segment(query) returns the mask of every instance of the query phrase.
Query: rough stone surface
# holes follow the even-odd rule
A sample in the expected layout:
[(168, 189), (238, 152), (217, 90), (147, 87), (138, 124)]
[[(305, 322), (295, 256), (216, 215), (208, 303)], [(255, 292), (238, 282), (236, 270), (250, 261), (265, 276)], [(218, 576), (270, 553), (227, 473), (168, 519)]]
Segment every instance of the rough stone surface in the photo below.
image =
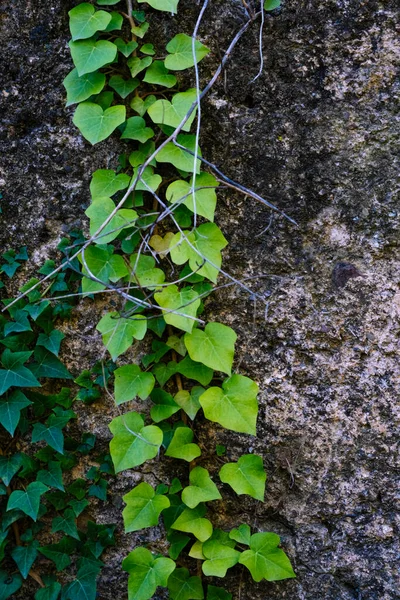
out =
[[(238, 499), (226, 489), (226, 501), (213, 504), (215, 523), (229, 528), (244, 519), (256, 528), (278, 532), (297, 572), (296, 581), (252, 584), (240, 567), (230, 573), (227, 585), (236, 600), (394, 600), (399, 597), (399, 464), (398, 441), (400, 382), (399, 129), (398, 105), (400, 53), (398, 7), (396, 0), (286, 0), (281, 10), (266, 18), (263, 39), (264, 69), (258, 80), (252, 82), (259, 68), (258, 33), (256, 26), (241, 40), (224, 75), (204, 105), (202, 152), (232, 177), (266, 197), (298, 222), (297, 228), (257, 203), (230, 190), (222, 193), (217, 220), (231, 244), (225, 253), (225, 269), (239, 280), (248, 277), (253, 296), (238, 287), (218, 292), (207, 303), (207, 315), (233, 326), (240, 336), (236, 368), (260, 382), (260, 413), (257, 439), (231, 434), (201, 422), (197, 433), (210, 469), (214, 468), (214, 442), (225, 443), (232, 461), (245, 451), (263, 455), (268, 471), (266, 502), (262, 505), (245, 496)], [(0, 9), (0, 40), (4, 58), (0, 70), (0, 112), (3, 122), (0, 135), (2, 204), (0, 246), (5, 249), (27, 243), (36, 266), (52, 255), (60, 233), (82, 222), (88, 199), (88, 183), (92, 170), (115, 165), (121, 147), (118, 140), (92, 148), (79, 136), (71, 121), (72, 110), (63, 107), (64, 92), (61, 83), (69, 69), (67, 11), (78, 2), (62, 0), (39, 0), (22, 3), (4, 1)], [(99, 587), (99, 599), (126, 598), (126, 580), (119, 568), (120, 559), (135, 544), (161, 537), (157, 529), (134, 536), (121, 534), (121, 496), (137, 482), (168, 474), (169, 463), (156, 463), (117, 478), (106, 509), (93, 506), (93, 515), (102, 522), (118, 522), (118, 549), (109, 550)], [(211, 1), (201, 35), (214, 52), (201, 66), (206, 78), (245, 18), (241, 2), (233, 0)], [(90, 306), (82, 304), (71, 324), (64, 355), (72, 371), (94, 362), (102, 352)], [(112, 404), (106, 397), (101, 404), (80, 408), (79, 427), (92, 429), (106, 448)], [(199, 9), (195, 3), (183, 0), (179, 18), (158, 20), (158, 40), (163, 41), (181, 29), (190, 32)]]

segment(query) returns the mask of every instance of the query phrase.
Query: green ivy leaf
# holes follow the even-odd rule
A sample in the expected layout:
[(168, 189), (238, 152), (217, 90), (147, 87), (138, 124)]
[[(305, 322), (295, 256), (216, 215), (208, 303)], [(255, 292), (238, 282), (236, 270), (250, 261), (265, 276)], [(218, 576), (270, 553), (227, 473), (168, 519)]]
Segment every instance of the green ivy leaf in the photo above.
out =
[(250, 545), (251, 531), (250, 527), (246, 524), (241, 524), (237, 529), (233, 529), (229, 534), (229, 538), (241, 544)]
[(16, 563), (21, 574), (25, 580), (28, 576), (29, 572), (37, 556), (39, 543), (40, 542), (34, 541), (27, 546), (16, 546), (11, 552), (12, 557)]
[(56, 581), (38, 590), (35, 595), (34, 600), (58, 600), (61, 589), (61, 584)]
[(180, 0), (138, 0), (139, 3), (145, 1), (153, 8), (157, 10), (163, 11), (170, 12), (174, 14), (177, 12), (177, 7)]
[(157, 381), (162, 388), (165, 384), (177, 371), (178, 364), (172, 360), (168, 364), (164, 363), (160, 363), (154, 366), (152, 370), (154, 374)]
[(264, 5), (264, 9), (267, 11), (271, 11), (281, 6), (281, 0), (265, 0)]
[(166, 392), (158, 388), (157, 388), (152, 392), (151, 396), (152, 402), (156, 405), (151, 407), (150, 415), (153, 421), (157, 423), (166, 419), (167, 419), (174, 414), (179, 411), (180, 407), (174, 401), (173, 397)]
[(111, 197), (117, 192), (127, 188), (131, 178), (126, 174), (123, 173), (116, 175), (114, 170), (101, 169), (95, 171), (93, 174), (90, 186), (90, 191), (93, 198), (104, 197)]
[(166, 496), (157, 494), (149, 484), (142, 482), (127, 494), (123, 496), (123, 500), (127, 505), (123, 511), (124, 524), (126, 533), (157, 525), (158, 524), (159, 516), (162, 511), (170, 506), (170, 502)]
[(35, 376), (39, 378), (41, 377), (63, 379), (73, 379), (73, 376), (68, 371), (61, 361), (50, 351), (43, 347), (38, 345), (34, 351), (35, 362), (30, 365), (30, 369)]
[(213, 175), (206, 173), (201, 173), (196, 177), (195, 184), (194, 199), (191, 191), (193, 183), (193, 177), (189, 183), (183, 180), (178, 180), (169, 185), (166, 191), (166, 197), (169, 202), (174, 203), (182, 203), (190, 210), (195, 213), (204, 217), (210, 221), (214, 221), (214, 216), (217, 200), (215, 189), (219, 184)]
[(2, 426), (13, 436), (20, 419), (22, 409), (33, 403), (19, 390), (15, 390), (6, 399), (0, 399), (0, 421)]
[(39, 589), (34, 596), (34, 600), (58, 600), (61, 589), (61, 585), (56, 580), (48, 585), (44, 588)]
[[(154, 174), (154, 169), (149, 166), (144, 171), (141, 175), (141, 180), (137, 182), (135, 187), (136, 191), (149, 191), (148, 187), (149, 188), (154, 191), (156, 191), (162, 181), (162, 177), (158, 174)], [(131, 186), (137, 177), (139, 169), (135, 168), (131, 181)]]
[(44, 441), (58, 452), (62, 454), (64, 453), (64, 437), (61, 429), (51, 416), (47, 421), (47, 425), (40, 423), (36, 423), (33, 425), (32, 438), (32, 442)]
[(232, 594), (231, 594), (227, 592), (222, 588), (216, 587), (217, 586), (208, 585), (207, 590), (207, 600), (232, 600)]
[(56, 517), (52, 520), (52, 533), (60, 532), (60, 531), (77, 540), (80, 540), (79, 534), (76, 525), (75, 514), (72, 509), (67, 508), (64, 512), (62, 516)]
[(104, 74), (98, 72), (88, 73), (80, 77), (76, 68), (74, 68), (67, 76), (64, 80), (63, 84), (67, 92), (67, 101), (66, 106), (81, 102), (88, 99), (91, 96), (100, 93), (104, 87), (106, 79)]
[(115, 129), (125, 121), (126, 115), (126, 111), (125, 106), (120, 105), (111, 107), (103, 110), (101, 106), (92, 102), (82, 102), (77, 108), (73, 118), (73, 122), (79, 129), (82, 134), (92, 145), (96, 144), (110, 136)]
[(108, 13), (111, 15), (111, 19), (106, 28), (104, 31), (107, 32), (118, 30), (121, 30), (122, 28), (123, 23), (123, 19), (122, 15), (115, 11)]
[(33, 482), (28, 485), (24, 491), (20, 490), (16, 490), (11, 493), (7, 505), (7, 511), (18, 509), (22, 511), (31, 518), (36, 521), (38, 515), (41, 495), (48, 491), (48, 487), (40, 482)]
[(153, 389), (155, 384), (154, 376), (150, 373), (142, 372), (138, 365), (133, 364), (131, 365), (126, 365), (119, 368), (114, 372), (115, 378), (115, 401), (117, 405), (127, 402), (133, 399), (138, 395), (143, 401), (149, 396)]
[(93, 40), (85, 40), (83, 41), (69, 42), (72, 59), (80, 77), (88, 73), (96, 71), (102, 67), (114, 61), (117, 53), (117, 49), (116, 45), (108, 41), (101, 40), (97, 42)]
[(167, 539), (170, 544), (169, 551), (169, 556), (175, 561), (179, 556), (184, 547), (187, 545), (190, 540), (190, 537), (177, 532), (172, 531), (167, 535)]
[(141, 72), (147, 68), (151, 64), (153, 59), (149, 56), (145, 57), (141, 59), (141, 58), (135, 56), (130, 58), (127, 62), (127, 64), (131, 72), (131, 77), (134, 78)]
[(206, 418), (219, 424), (228, 429), (252, 435), (256, 435), (256, 424), (258, 409), (257, 395), (258, 391), (258, 387), (256, 383), (249, 378), (239, 375), (235, 375), (225, 380), (222, 385), (222, 389), (218, 387), (209, 388), (199, 399)]
[(145, 426), (142, 416), (135, 412), (129, 412), (112, 420), (109, 427), (114, 437), (111, 441), (110, 446), (111, 455), (116, 473), (142, 464), (147, 460), (154, 458), (158, 453), (163, 437), (162, 431), (156, 426)]
[(110, 78), (109, 83), (110, 87), (111, 87), (124, 99), (138, 87), (141, 82), (137, 79), (125, 79), (120, 75), (115, 75)]
[(230, 375), (231, 371), (234, 354), (234, 346), (237, 338), (236, 334), (231, 328), (219, 323), (208, 323), (203, 331), (199, 329), (195, 329), (191, 334), (186, 333), (184, 337), (185, 344), (192, 360), (202, 363), (215, 370), (221, 371)]
[(65, 586), (62, 592), (61, 600), (95, 600), (97, 595), (96, 590), (96, 580), (101, 568), (101, 563), (85, 559), (78, 571), (75, 580)]
[[(132, 167), (137, 167), (143, 164), (147, 159), (149, 157), (153, 154), (155, 149), (155, 145), (154, 141), (149, 141), (144, 144), (141, 144), (139, 149), (133, 152), (129, 156), (129, 161)], [(156, 165), (155, 161), (152, 161), (151, 165)]]
[(150, 106), (156, 101), (156, 97), (153, 95), (149, 95), (144, 100), (138, 96), (136, 96), (131, 100), (130, 105), (132, 109), (137, 112), (142, 118)]
[[(94, 242), (97, 244), (107, 244), (116, 238), (120, 234), (123, 229), (133, 227), (138, 217), (137, 213), (133, 210), (129, 209), (119, 209), (109, 222), (102, 230)], [(90, 219), (90, 235), (94, 236), (116, 207), (115, 203), (109, 198), (105, 197), (95, 198), (85, 213)]]
[[(148, 109), (148, 113), (154, 123), (165, 125), (177, 128), (195, 101), (197, 96), (197, 93), (195, 89), (190, 89), (184, 92), (175, 94), (172, 98), (172, 103), (164, 99), (158, 100)], [(194, 119), (195, 118), (196, 110), (194, 110), (182, 129), (184, 131), (189, 132)]]
[(131, 273), (131, 281), (139, 283), (140, 286), (151, 289), (164, 283), (165, 275), (161, 269), (155, 268), (155, 260), (152, 256), (142, 255), (144, 254), (139, 255), (135, 253), (131, 255), (130, 259)]
[[(193, 153), (195, 152), (196, 142), (196, 135), (191, 135), (181, 134), (177, 136), (177, 142), (189, 150), (191, 152), (186, 152), (185, 150), (178, 147), (172, 142), (170, 142), (163, 148), (159, 151), (156, 157), (157, 162), (166, 163), (170, 163), (178, 169), (189, 173), (193, 173), (194, 161)], [(200, 173), (200, 159), (197, 159), (196, 166), (196, 173)], [(200, 148), (198, 148), (198, 156), (201, 156)]]
[(186, 508), (172, 525), (171, 528), (188, 533), (192, 533), (196, 538), (202, 542), (204, 542), (211, 537), (213, 528), (211, 522), (207, 519), (203, 518), (206, 512), (206, 509), (204, 505), (200, 505), (194, 509)]
[(199, 397), (204, 393), (205, 389), (199, 386), (194, 386), (190, 393), (186, 390), (179, 391), (174, 398), (175, 403), (179, 405), (189, 417), (193, 421), (198, 411), (201, 407), (199, 400)]
[(139, 44), (135, 41), (126, 42), (121, 38), (117, 38), (114, 42), (114, 43), (117, 47), (119, 52), (121, 53), (127, 58), (137, 49), (138, 45)]
[(171, 241), (170, 248), (170, 253), (172, 261), (177, 265), (181, 265), (189, 261), (189, 265), (192, 271), (199, 275), (203, 275), (214, 283), (216, 283), (222, 262), (221, 250), (226, 247), (228, 243), (219, 228), (213, 223), (204, 223), (192, 231), (178, 232)]
[(178, 427), (175, 432), (166, 452), (166, 456), (177, 458), (190, 462), (201, 455), (201, 451), (198, 445), (192, 442), (194, 435), (192, 430), (188, 427)]
[(64, 491), (64, 488), (60, 463), (55, 461), (50, 461), (48, 464), (48, 470), (40, 470), (37, 475), (37, 480), (45, 484), (50, 488), (55, 488)]
[(19, 574), (15, 574), (11, 575), (4, 571), (5, 570), (0, 570), (0, 596), (1, 600), (6, 600), (14, 594), (21, 587), (22, 583), (22, 579)]
[(219, 475), (222, 482), (230, 485), (238, 495), (246, 494), (261, 501), (264, 501), (266, 475), (263, 466), (263, 462), (260, 456), (251, 454), (240, 457), (237, 463), (229, 463), (224, 465), (221, 469)]
[(115, 361), (117, 357), (125, 352), (131, 345), (134, 339), (141, 340), (144, 338), (147, 328), (146, 318), (142, 316), (133, 316), (129, 318), (121, 317), (117, 311), (108, 313), (102, 317), (96, 328), (102, 335), (103, 342), (107, 349), (110, 353), (113, 361)]
[(120, 0), (96, 0), (96, 3), (99, 5), (114, 5), (118, 3), (119, 3)]
[(177, 364), (177, 371), (184, 376), (189, 379), (193, 379), (205, 386), (209, 384), (212, 379), (213, 375), (213, 370), (206, 366), (201, 363), (193, 361), (189, 356), (187, 356)]
[(70, 23), (70, 29), (73, 41), (92, 37), (97, 31), (105, 30), (111, 19), (111, 15), (104, 10), (95, 11), (95, 9), (90, 3), (82, 3), (69, 11)]
[(109, 281), (115, 282), (126, 276), (129, 272), (124, 260), (121, 255), (113, 255), (113, 247), (105, 245), (99, 245), (87, 247), (80, 257), (80, 261), (85, 265), (82, 269), (82, 274), (87, 275), (94, 276), (105, 284), (104, 285), (98, 282), (92, 280), (85, 276), (82, 281), (82, 292), (86, 294), (101, 290), (105, 288)]
[(58, 356), (60, 348), (61, 342), (66, 336), (60, 331), (54, 328), (49, 334), (42, 333), (38, 335), (37, 344), (38, 346), (42, 346), (52, 353)]
[(14, 476), (22, 466), (22, 459), (21, 454), (18, 453), (7, 457), (0, 456), (0, 477), (6, 486), (10, 486), (9, 485), (11, 481)]
[[(193, 66), (195, 64), (192, 47), (192, 38), (185, 34), (182, 33), (178, 34), (167, 44), (166, 49), (169, 54), (165, 60), (165, 67), (172, 70), (183, 70)], [(197, 64), (209, 53), (209, 49), (197, 40), (195, 42), (195, 55)]]
[(156, 292), (154, 296), (155, 301), (163, 308), (163, 316), (167, 324), (171, 325), (190, 333), (193, 328), (197, 311), (200, 305), (200, 299), (197, 293), (192, 288), (183, 288), (179, 289), (177, 285), (171, 284), (160, 292)]
[(263, 533), (257, 533), (251, 536), (250, 545), (250, 549), (243, 552), (240, 557), (239, 562), (248, 568), (254, 580), (258, 582), (265, 578), (268, 581), (276, 581), (296, 577), (288, 558), (284, 552), (278, 548), (280, 541), (279, 536), (273, 533), (265, 532)]
[(196, 576), (191, 576), (187, 568), (178, 568), (169, 576), (168, 583), (169, 597), (173, 600), (202, 600), (204, 597), (203, 586), (200, 577)]
[(12, 352), (7, 348), (2, 355), (2, 362), (5, 369), (0, 369), (0, 396), (6, 392), (11, 386), (20, 387), (40, 387), (40, 383), (28, 368), (24, 367), (23, 364), (30, 356), (32, 352)]
[(215, 540), (208, 540), (203, 545), (202, 550), (206, 559), (202, 566), (203, 573), (207, 576), (225, 577), (228, 568), (233, 567), (239, 560), (241, 553), (238, 551)]
[[(165, 66), (163, 61), (156, 60), (147, 68), (145, 76), (142, 81), (150, 84), (163, 86), (165, 88), (171, 88), (177, 83), (177, 79), (174, 75), (170, 74), (168, 70)], [(141, 50), (143, 51), (143, 46)]]
[(146, 127), (146, 122), (142, 117), (138, 116), (128, 118), (126, 122), (126, 126), (120, 139), (131, 139), (139, 141), (140, 143), (144, 143), (150, 139), (154, 136), (154, 131), (150, 127)]
[(70, 500), (68, 503), (71, 507), (76, 517), (77, 517), (86, 509), (89, 504), (89, 502), (86, 498), (82, 500)]
[(205, 557), (202, 551), (203, 543), (198, 540), (192, 545), (192, 546), (188, 554), (191, 558), (195, 558), (197, 560), (205, 560)]
[(128, 600), (149, 600), (154, 594), (158, 586), (166, 587), (168, 578), (175, 568), (175, 562), (168, 558), (163, 557), (155, 558), (148, 549), (140, 547), (132, 551), (123, 561), (122, 568), (129, 573), (128, 588)]
[(199, 466), (198, 466), (191, 470), (189, 478), (191, 485), (185, 488), (182, 492), (182, 501), (190, 508), (196, 508), (200, 502), (207, 502), (213, 500), (221, 499), (222, 498), (215, 483), (211, 479), (207, 470)]
[(69, 555), (75, 550), (76, 544), (70, 537), (63, 537), (58, 543), (40, 547), (38, 551), (54, 562), (56, 566), (57, 571), (62, 571), (71, 564), (71, 561)]
[(150, 25), (148, 22), (142, 22), (140, 25), (131, 27), (131, 31), (134, 36), (138, 37), (141, 39), (144, 37), (148, 30)]

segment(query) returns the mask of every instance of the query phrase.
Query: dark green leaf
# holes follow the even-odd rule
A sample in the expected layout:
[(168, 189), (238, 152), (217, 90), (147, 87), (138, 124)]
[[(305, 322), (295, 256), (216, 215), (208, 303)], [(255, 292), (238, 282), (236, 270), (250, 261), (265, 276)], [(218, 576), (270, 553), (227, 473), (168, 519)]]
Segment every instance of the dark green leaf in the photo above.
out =
[(37, 556), (37, 550), (40, 542), (34, 541), (30, 545), (26, 546), (17, 546), (12, 550), (11, 555), (18, 567), (23, 578), (26, 579), (33, 564)]
[(78, 540), (80, 539), (76, 525), (75, 519), (75, 515), (72, 509), (66, 509), (63, 514), (63, 516), (55, 517), (52, 522), (52, 534), (60, 531)]

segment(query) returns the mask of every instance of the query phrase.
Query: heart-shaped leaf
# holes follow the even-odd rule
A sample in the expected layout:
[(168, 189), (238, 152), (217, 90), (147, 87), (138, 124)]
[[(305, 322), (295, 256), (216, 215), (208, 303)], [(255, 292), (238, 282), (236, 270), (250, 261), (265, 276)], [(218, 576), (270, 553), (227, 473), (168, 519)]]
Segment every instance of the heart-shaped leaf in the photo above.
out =
[(127, 494), (123, 496), (123, 500), (127, 505), (123, 511), (124, 524), (126, 533), (157, 525), (158, 524), (159, 516), (162, 511), (170, 506), (170, 501), (166, 496), (157, 494), (149, 484), (142, 482)]
[(156, 426), (145, 426), (143, 418), (137, 412), (129, 412), (112, 420), (109, 427), (113, 435), (113, 438), (110, 444), (110, 451), (116, 473), (128, 469), (133, 468), (156, 456), (162, 443), (163, 435), (162, 431)]
[(20, 419), (22, 409), (32, 404), (24, 394), (18, 390), (16, 390), (7, 397), (0, 399), (0, 421), (2, 426), (13, 436)]
[(129, 573), (128, 588), (128, 594), (129, 600), (148, 600), (152, 598), (158, 586), (166, 587), (169, 576), (175, 570), (175, 562), (168, 558), (162, 557), (154, 558), (150, 551), (145, 548), (139, 547), (132, 551), (123, 561), (122, 568)]
[(151, 237), (149, 243), (152, 248), (159, 254), (161, 258), (164, 258), (169, 252), (171, 241), (174, 237), (174, 234), (171, 232), (169, 232), (163, 237), (157, 234)]
[(205, 389), (199, 386), (194, 386), (190, 392), (186, 390), (182, 390), (177, 393), (174, 397), (175, 403), (179, 405), (189, 417), (193, 421), (198, 411), (201, 407), (199, 400), (199, 397), (204, 393)]
[(98, 72), (88, 73), (80, 77), (76, 68), (75, 67), (67, 76), (64, 80), (63, 84), (67, 92), (67, 101), (66, 106), (81, 102), (87, 99), (92, 95), (100, 93), (104, 87), (106, 79), (104, 74)]
[(18, 509), (22, 511), (35, 521), (36, 521), (39, 510), (41, 495), (45, 493), (49, 488), (41, 482), (33, 482), (28, 485), (24, 491), (20, 490), (16, 490), (12, 492), (8, 500), (7, 507), (7, 511)]
[(111, 19), (111, 15), (107, 12), (102, 10), (98, 11), (89, 3), (82, 3), (69, 11), (70, 23), (70, 29), (73, 41), (92, 37), (97, 31), (105, 30)]
[(109, 81), (109, 85), (123, 98), (125, 98), (131, 93), (139, 86), (140, 82), (138, 79), (125, 79), (120, 75), (116, 75), (111, 77)]
[(207, 519), (203, 518), (206, 512), (206, 509), (204, 505), (200, 505), (194, 509), (186, 508), (171, 526), (171, 528), (188, 533), (192, 533), (196, 538), (202, 542), (204, 542), (211, 537), (213, 529), (211, 522)]
[(167, 324), (169, 324), (190, 333), (193, 328), (197, 311), (200, 305), (200, 299), (197, 293), (190, 288), (179, 288), (175, 284), (171, 284), (160, 292), (155, 293), (154, 297), (156, 301), (163, 309), (163, 316)]
[(164, 87), (169, 88), (173, 87), (177, 83), (177, 78), (173, 75), (169, 73), (164, 64), (164, 61), (154, 61), (147, 69), (143, 81), (155, 85), (160, 85)]
[(148, 140), (154, 136), (154, 132), (150, 127), (146, 127), (146, 123), (143, 118), (138, 116), (128, 118), (126, 122), (126, 126), (122, 135), (120, 139), (131, 139), (139, 141), (140, 143), (144, 143)]
[(173, 600), (202, 600), (204, 597), (204, 593), (202, 583), (200, 577), (196, 576), (191, 576), (187, 568), (178, 568), (169, 576), (168, 583), (169, 597)]
[(158, 388), (157, 388), (151, 393), (151, 398), (154, 405), (151, 409), (151, 417), (153, 421), (157, 423), (163, 420), (167, 419), (174, 414), (179, 411), (180, 408), (175, 402), (171, 395), (164, 391)]
[(93, 40), (84, 40), (75, 42), (71, 41), (69, 45), (73, 62), (77, 69), (79, 76), (83, 76), (84, 74), (93, 72), (110, 63), (115, 59), (117, 52), (117, 47), (111, 42), (103, 40), (96, 42)]
[(22, 584), (22, 579), (20, 575), (16, 574), (11, 575), (4, 571), (0, 569), (0, 596), (1, 600), (6, 600), (18, 591)]
[(249, 454), (240, 457), (237, 463), (233, 463), (225, 464), (221, 469), (219, 475), (222, 482), (230, 485), (238, 495), (247, 494), (261, 501), (264, 501), (266, 474), (263, 467), (263, 462), (260, 456)]
[(128, 187), (130, 178), (127, 174), (121, 173), (117, 175), (113, 170), (102, 169), (94, 171), (90, 185), (90, 191), (93, 198), (102, 197), (112, 197), (115, 193)]
[(165, 274), (161, 269), (155, 268), (155, 260), (152, 256), (142, 255), (144, 254), (139, 255), (135, 253), (131, 255), (130, 259), (131, 273), (130, 277), (132, 282), (137, 282), (142, 287), (153, 289), (163, 283), (165, 279)]
[[(194, 135), (181, 134), (177, 136), (177, 142), (189, 151), (188, 153), (183, 149), (177, 146), (172, 142), (169, 143), (159, 151), (156, 158), (157, 162), (165, 162), (173, 164), (177, 169), (191, 173), (193, 172), (194, 162), (193, 152), (195, 152), (196, 142), (196, 136)], [(198, 159), (196, 163), (196, 173), (200, 173), (200, 159)], [(198, 156), (201, 156), (200, 148), (198, 148)]]
[[(157, 101), (148, 109), (148, 113), (154, 123), (171, 126), (175, 128), (178, 127), (196, 99), (197, 93), (195, 89), (190, 89), (184, 92), (173, 95), (172, 102), (163, 99)], [(194, 119), (195, 117), (196, 111), (195, 109), (181, 130), (189, 132)]]
[(104, 110), (97, 104), (90, 102), (83, 102), (76, 109), (73, 119), (74, 124), (78, 127), (84, 137), (93, 145), (105, 139), (120, 125), (125, 121), (126, 111), (125, 107), (121, 105), (111, 107)]
[(113, 360), (126, 351), (131, 346), (133, 339), (142, 340), (145, 335), (147, 328), (147, 321), (145, 317), (139, 315), (128, 318), (121, 317), (118, 312), (113, 311), (104, 315), (98, 324), (96, 329), (102, 333), (103, 342), (107, 349), (110, 353)]
[(238, 551), (216, 540), (212, 539), (207, 541), (203, 544), (202, 551), (206, 559), (202, 566), (203, 573), (207, 576), (225, 577), (228, 568), (233, 567), (239, 560), (241, 553)]
[[(116, 238), (123, 229), (133, 227), (138, 217), (137, 213), (133, 210), (129, 209), (119, 209), (116, 213), (98, 235), (94, 242), (98, 244), (107, 244)], [(110, 198), (104, 197), (96, 198), (85, 212), (90, 219), (90, 232), (91, 236), (95, 236), (104, 223), (114, 211), (116, 207), (115, 203)]]
[(215, 484), (211, 479), (207, 470), (197, 465), (190, 473), (189, 479), (191, 485), (185, 488), (182, 492), (182, 501), (190, 508), (195, 508), (201, 502), (205, 502), (222, 498)]
[(256, 383), (249, 378), (239, 375), (235, 375), (225, 380), (222, 385), (222, 389), (218, 387), (209, 388), (199, 399), (206, 418), (212, 421), (217, 422), (225, 428), (252, 435), (256, 435), (256, 424), (258, 409), (257, 397), (258, 387)]
[(194, 213), (205, 217), (210, 221), (214, 221), (214, 215), (217, 199), (215, 188), (219, 185), (214, 176), (208, 173), (201, 173), (196, 177), (194, 191), (192, 190), (193, 182), (193, 177), (190, 182), (182, 180), (178, 180), (169, 185), (166, 191), (166, 197), (169, 202), (174, 203), (181, 203)]
[(117, 38), (114, 42), (114, 43), (117, 47), (119, 52), (121, 53), (127, 58), (131, 55), (134, 50), (138, 47), (138, 43), (135, 41), (126, 42), (121, 38)]
[[(166, 49), (169, 54), (165, 60), (165, 67), (172, 70), (182, 70), (194, 66), (195, 63), (193, 55), (192, 44), (192, 38), (185, 34), (181, 33), (178, 34), (167, 44)], [(197, 40), (196, 40), (194, 45), (196, 61), (198, 63), (209, 53), (209, 49)]]
[(139, 3), (145, 1), (153, 8), (157, 10), (163, 11), (170, 12), (174, 14), (177, 12), (177, 8), (179, 0), (138, 0)]
[(278, 548), (280, 541), (279, 536), (273, 533), (264, 532), (262, 533), (257, 533), (251, 536), (250, 545), (250, 549), (243, 552), (240, 557), (239, 562), (248, 568), (254, 580), (258, 582), (265, 578), (268, 581), (276, 581), (296, 577), (288, 558), (284, 552)]
[(181, 265), (188, 261), (192, 271), (199, 275), (203, 275), (214, 283), (216, 283), (222, 262), (221, 250), (226, 247), (228, 243), (219, 228), (213, 223), (204, 223), (192, 231), (184, 231), (176, 234), (171, 242), (170, 252), (172, 261), (176, 264)]
[(150, 394), (153, 389), (155, 383), (154, 376), (150, 373), (142, 372), (139, 366), (133, 364), (131, 365), (125, 365), (119, 368), (114, 372), (115, 378), (115, 400), (117, 405), (131, 400), (138, 396), (144, 401)]
[(234, 354), (234, 346), (237, 338), (236, 334), (231, 328), (219, 323), (208, 323), (203, 331), (199, 329), (195, 329), (191, 334), (185, 334), (184, 340), (190, 356), (192, 360), (200, 362), (213, 369), (224, 372), (230, 376)]
[(201, 455), (201, 451), (198, 445), (192, 442), (194, 435), (192, 430), (188, 427), (178, 427), (175, 432), (166, 452), (166, 456), (177, 458), (190, 462)]

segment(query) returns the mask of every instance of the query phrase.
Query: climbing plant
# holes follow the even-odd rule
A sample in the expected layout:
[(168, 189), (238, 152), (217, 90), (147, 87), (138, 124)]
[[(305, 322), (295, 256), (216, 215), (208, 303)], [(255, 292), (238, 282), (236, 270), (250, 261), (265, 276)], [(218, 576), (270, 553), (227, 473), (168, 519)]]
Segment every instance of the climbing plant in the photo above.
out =
[[(230, 326), (204, 320), (205, 300), (216, 287), (235, 284), (250, 290), (222, 269), (222, 253), (228, 242), (214, 220), (218, 186), (228, 187), (249, 195), (275, 210), (266, 200), (223, 175), (219, 169), (203, 157), (200, 147), (201, 100), (212, 87), (241, 36), (267, 10), (274, 10), (280, 3), (267, 0), (260, 13), (247, 2), (242, 2), (248, 19), (232, 41), (213, 77), (202, 89), (198, 64), (211, 52), (198, 38), (198, 32), (208, 1), (203, 2), (193, 35), (178, 33), (163, 48), (146, 41), (156, 11), (175, 14), (180, 0), (138, 0), (134, 7), (131, 0), (97, 0), (97, 6), (84, 2), (69, 11), (71, 40), (69, 44), (74, 67), (64, 81), (68, 106), (77, 105), (72, 120), (88, 143), (98, 144), (117, 134), (126, 148), (114, 168), (94, 171), (90, 185), (91, 203), (86, 211), (90, 233), (88, 239), (61, 246), (66, 256), (64, 264), (51, 270), (42, 281), (59, 276), (67, 265), (83, 275), (79, 294), (93, 299), (99, 294), (114, 294), (114, 309), (103, 314), (97, 326), (111, 359), (105, 367), (113, 379), (113, 397), (120, 414), (110, 422), (111, 440), (110, 451), (115, 473), (136, 468), (160, 455), (188, 463), (187, 477), (174, 477), (174, 466), (170, 466), (171, 478), (155, 488), (144, 480), (124, 496), (123, 520), (127, 533), (158, 525), (161, 517), (169, 547), (166, 557), (163, 543), (133, 548), (121, 565), (128, 574), (129, 600), (148, 600), (159, 586), (168, 588), (171, 599), (228, 599), (233, 596), (221, 587), (204, 584), (203, 576), (224, 578), (228, 569), (238, 564), (245, 565), (254, 581), (275, 581), (295, 577), (289, 559), (280, 547), (280, 537), (273, 532), (252, 532), (250, 526), (242, 523), (230, 531), (220, 530), (208, 516), (209, 503), (222, 500), (216, 482), (216, 465), (210, 473), (202, 464), (202, 448), (196, 441), (196, 421), (198, 415), (231, 431), (256, 436), (258, 384), (233, 370), (236, 335)], [(245, 494), (263, 503), (266, 478), (262, 457), (248, 453), (235, 462), (226, 462), (219, 471), (218, 478), (238, 495)], [(132, 345), (151, 336), (151, 351), (143, 356), (140, 364), (132, 363), (124, 356)], [(92, 391), (90, 372), (80, 377), (82, 400), (95, 401), (99, 391)], [(194, 86), (186, 90), (186, 69), (194, 69)], [(124, 405), (137, 399), (138, 410), (124, 410)], [(225, 449), (218, 445), (215, 455), (224, 460)], [(62, 598), (79, 598), (66, 592)]]
[[(0, 317), (0, 424), (0, 500), (1, 510), (0, 533), (0, 600), (13, 597), (28, 577), (40, 585), (34, 600), (56, 600), (61, 593), (62, 598), (76, 600), (84, 598), (84, 591), (90, 589), (87, 599), (96, 593), (96, 579), (102, 567), (100, 556), (105, 548), (114, 544), (114, 525), (96, 524), (88, 515), (90, 500), (96, 498), (104, 503), (107, 493), (107, 476), (114, 473), (110, 456), (95, 453), (95, 437), (91, 432), (83, 433), (80, 440), (76, 440), (68, 431), (70, 424), (77, 417), (72, 407), (75, 400), (87, 400), (79, 394), (74, 398), (71, 382), (72, 376), (58, 357), (64, 334), (56, 325), (67, 318), (72, 308), (72, 303), (57, 300), (59, 295), (75, 287), (76, 273), (67, 271), (53, 277), (47, 288), (48, 299), (40, 302), (41, 294), (37, 289), (30, 291), (39, 279), (31, 279), (22, 289), (26, 296), (11, 306), (11, 300), (2, 300), (7, 309)], [(0, 272), (4, 278), (13, 278), (17, 270), (28, 257), (25, 247), (17, 251), (9, 250), (2, 255)], [(72, 479), (69, 472), (76, 467), (80, 469), (84, 457), (96, 464), (81, 477)], [(39, 270), (40, 275), (51, 272), (55, 265), (50, 261)], [(69, 383), (69, 387), (59, 387), (58, 380)], [(5, 295), (7, 287), (1, 280), (0, 287)], [(93, 381), (93, 389), (99, 388), (98, 382)], [(50, 533), (55, 542), (49, 544)], [(83, 373), (76, 381), (81, 384)], [(59, 572), (62, 576), (63, 587), (60, 582)], [(47, 564), (43, 575), (43, 562)]]

